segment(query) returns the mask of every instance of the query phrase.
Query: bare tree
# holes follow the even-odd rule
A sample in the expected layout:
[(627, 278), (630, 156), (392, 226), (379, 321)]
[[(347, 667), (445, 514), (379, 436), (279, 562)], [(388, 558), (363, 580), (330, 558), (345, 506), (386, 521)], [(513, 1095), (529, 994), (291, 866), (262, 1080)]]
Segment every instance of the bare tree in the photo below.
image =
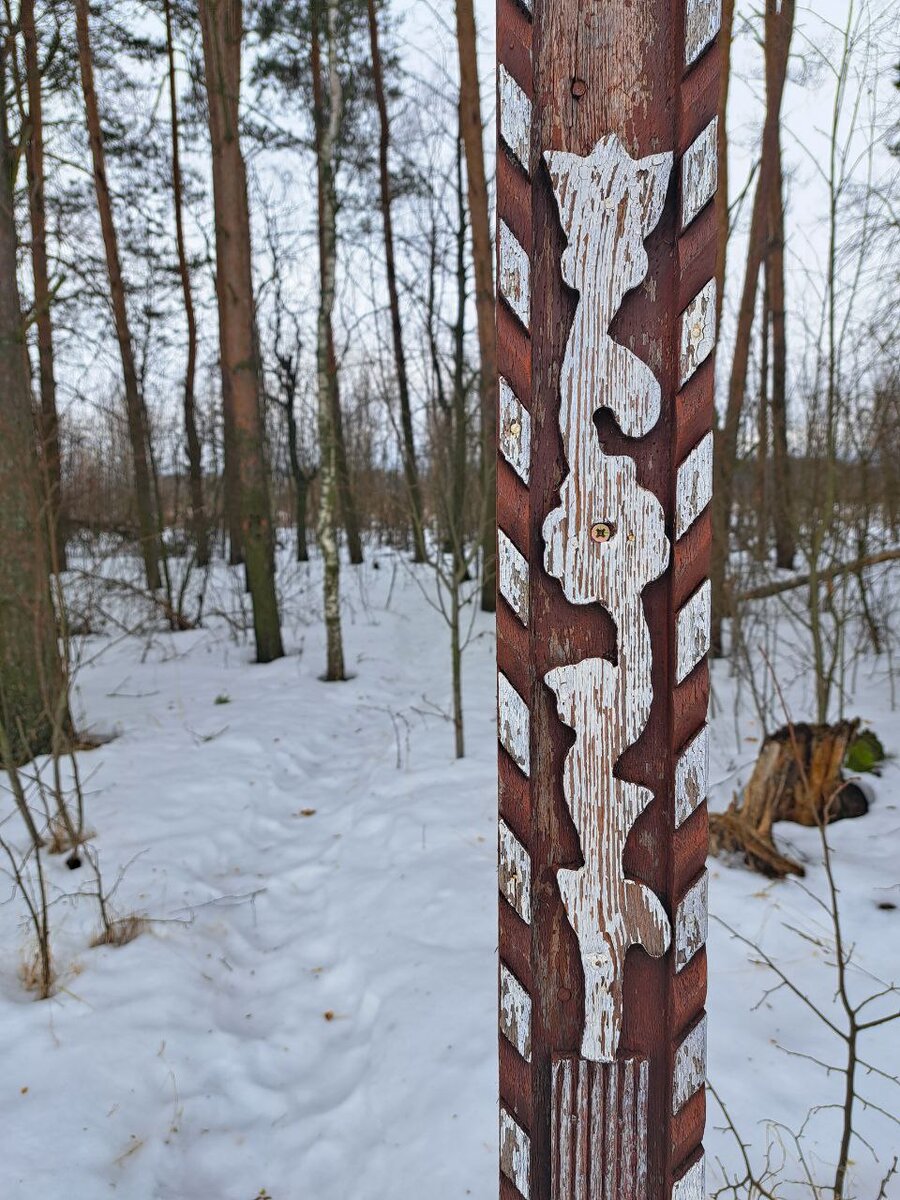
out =
[(475, 300), (481, 363), (480, 383), (483, 490), (487, 501), (482, 534), (482, 610), (492, 612), (496, 606), (496, 506), (495, 502), (496, 448), (497, 364), (493, 259), (477, 58), (477, 36), (473, 0), (456, 0), (456, 23), (460, 73), (460, 118), (465, 153), (475, 286)]
[(47, 572), (51, 561), (45, 499), (36, 452), (25, 333), (17, 281), (17, 244), (13, 187), (15, 152), (10, 139), (7, 106), (7, 42), (0, 42), (0, 277), (4, 282), (0, 290), (0, 721), (8, 732), (10, 761), (49, 751), (53, 735), (53, 716), (62, 687), (56, 623)]
[(88, 136), (92, 158), (95, 190), (102, 231), (116, 333), (122, 365), (126, 412), (132, 454), (139, 532), (147, 586), (154, 590), (160, 586), (160, 545), (153, 497), (147, 412), (138, 376), (110, 190), (106, 172), (105, 149), (94, 79), (89, 23), (89, 0), (75, 0), (76, 37)]
[(239, 112), (243, 16), (241, 0), (199, 0), (212, 153), (216, 241), (216, 286), (219, 314), (220, 354), (225, 412), (230, 414), (233, 453), (239, 486), (240, 531), (248, 586), (252, 600), (257, 661), (268, 662), (283, 656), (274, 567), (274, 545), (264, 444), (259, 362), (252, 277), (250, 222), (245, 166), (239, 139)]
[(21, 0), (20, 22), (23, 39), (28, 102), (26, 134), (26, 158), (31, 239), (31, 255), (34, 290), (34, 318), (37, 334), (39, 374), (42, 455), (47, 485), (51, 536), (55, 542), (59, 570), (66, 570), (66, 534), (63, 525), (62, 498), (62, 479), (51, 309), (52, 295), (48, 265), (45, 196), (44, 137), (42, 86), (33, 0)]
[(191, 506), (191, 525), (197, 564), (207, 566), (209, 559), (209, 534), (204, 499), (202, 448), (197, 428), (195, 394), (197, 350), (197, 325), (184, 227), (184, 192), (181, 166), (177, 84), (171, 0), (164, 0), (171, 136), (171, 178), (175, 223), (178, 269), (183, 297), (188, 340), (183, 393), (183, 406)]

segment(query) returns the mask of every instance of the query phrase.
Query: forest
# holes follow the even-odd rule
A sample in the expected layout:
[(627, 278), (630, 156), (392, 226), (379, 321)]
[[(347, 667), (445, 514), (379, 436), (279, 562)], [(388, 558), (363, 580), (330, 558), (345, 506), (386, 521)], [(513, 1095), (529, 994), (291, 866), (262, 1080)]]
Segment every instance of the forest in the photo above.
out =
[[(494, 4), (475, 0), (6, 0), (0, 13), (0, 986), (2, 1196), (17, 1199), (404, 1200), (427, 1177), (430, 1200), (496, 1195), (496, 654), (498, 422), (497, 141)], [(707, 1195), (733, 1200), (900, 1197), (900, 672), (900, 13), (895, 0), (722, 0), (717, 115), (715, 430), (712, 497)]]

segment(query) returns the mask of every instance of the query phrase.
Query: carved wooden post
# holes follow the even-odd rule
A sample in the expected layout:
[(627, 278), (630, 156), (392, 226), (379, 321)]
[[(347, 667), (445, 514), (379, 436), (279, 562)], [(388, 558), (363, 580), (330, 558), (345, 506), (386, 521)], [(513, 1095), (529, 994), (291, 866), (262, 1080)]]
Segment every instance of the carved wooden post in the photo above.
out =
[(500, 959), (501, 1197), (550, 1200), (703, 1200), (705, 1098), (707, 669), (713, 385), (718, 0), (498, 0), (499, 517)]

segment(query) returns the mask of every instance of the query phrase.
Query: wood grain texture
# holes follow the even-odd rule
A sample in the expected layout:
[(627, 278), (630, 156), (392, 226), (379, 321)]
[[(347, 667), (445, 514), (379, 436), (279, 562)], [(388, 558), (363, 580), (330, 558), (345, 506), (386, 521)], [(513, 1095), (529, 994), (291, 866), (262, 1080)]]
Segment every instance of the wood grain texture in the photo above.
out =
[(526, 173), (530, 173), (531, 113), (531, 101), (507, 69), (501, 63), (498, 68), (498, 93), (500, 132), (502, 140)]
[(502, 1033), (526, 1061), (531, 1062), (531, 1000), (526, 990), (505, 964), (500, 963), (500, 1024)]
[(710, 430), (691, 452), (678, 469), (676, 492), (675, 538), (681, 538), (711, 502), (713, 475), (713, 434)]
[(707, 1200), (705, 1172), (705, 1157), (701, 1157), (689, 1167), (685, 1173), (674, 1182), (672, 1193), (672, 1200)]
[(498, 583), (500, 592), (524, 626), (528, 624), (529, 598), (529, 564), (511, 540), (503, 531), (498, 530)]
[(705, 1083), (706, 1072), (707, 1023), (705, 1014), (689, 1031), (680, 1042), (676, 1051), (673, 1075), (672, 1106), (672, 1113), (676, 1115)]
[(502, 670), (498, 675), (498, 731), (500, 743), (525, 776), (530, 775), (530, 713), (527, 705)]
[(721, 0), (686, 0), (685, 27), (685, 50), (684, 61), (687, 66), (692, 66), (715, 37), (719, 30), (721, 22)]
[[(553, 1170), (552, 1200), (616, 1200), (620, 1197), (646, 1196), (649, 1081), (649, 1063), (645, 1060), (628, 1059), (608, 1064), (599, 1064), (572, 1057), (561, 1057), (553, 1059), (551, 1107)], [(611, 1128), (617, 1136), (610, 1139)]]
[(528, 328), (530, 324), (530, 265), (527, 253), (506, 222), (501, 219), (499, 239), (499, 293), (524, 326)]
[(705, 945), (708, 933), (708, 871), (704, 871), (678, 903), (675, 920), (675, 937), (676, 971), (680, 972), (684, 969), (701, 947)]
[(521, 1196), (528, 1200), (530, 1196), (530, 1145), (528, 1136), (506, 1109), (501, 1106), (500, 1115), (500, 1164), (502, 1173), (514, 1184)]
[(529, 853), (502, 818), (499, 823), (499, 888), (501, 894), (527, 924), (531, 922), (531, 863)]
[(711, 592), (711, 585), (707, 579), (678, 612), (676, 623), (677, 658), (676, 671), (676, 682), (681, 683), (697, 666), (705, 658), (710, 646)]
[(528, 485), (530, 474), (531, 422), (530, 414), (522, 405), (507, 381), (501, 376), (499, 401), (500, 406), (499, 436), (501, 453), (524, 482)]
[(714, 196), (717, 187), (718, 175), (717, 143), (718, 121), (717, 116), (704, 129), (686, 151), (682, 160), (681, 182), (682, 196), (681, 225), (683, 229), (691, 223)]
[[(640, 685), (627, 712), (638, 736), (619, 753), (614, 775), (638, 801), (638, 815), (620, 841), (620, 879), (654, 895), (687, 946), (693, 937), (682, 903), (704, 869), (708, 670), (701, 661), (678, 683), (678, 613), (704, 583), (708, 561), (710, 527), (702, 472), (682, 469), (711, 429), (713, 342), (689, 346), (682, 375), (682, 317), (713, 276), (716, 195), (706, 199), (713, 162), (690, 149), (716, 116), (718, 56), (702, 2), (689, 14), (687, 0), (545, 0), (497, 0), (499, 60), (531, 103), (530, 178), (504, 140), (498, 167), (498, 249), (506, 225), (530, 259), (528, 325), (501, 299), (497, 310), (500, 369), (527, 420), (527, 455), (500, 432), (500, 525), (529, 565), (529, 623), (525, 627), (507, 601), (498, 611), (498, 655), (502, 669), (530, 709), (530, 775), (525, 777), (504, 750), (500, 751), (501, 809), (509, 834), (507, 860), (528, 863), (528, 924), (512, 904), (523, 902), (517, 879), (501, 899), (500, 955), (531, 1001), (531, 1059), (526, 1061), (505, 1033), (500, 1037), (500, 1087), (503, 1106), (528, 1136), (530, 1196), (537, 1200), (565, 1194), (566, 1172), (556, 1148), (565, 1131), (554, 1118), (554, 1062), (567, 1057), (576, 1073), (620, 1071), (625, 1061), (644, 1060), (647, 1073), (646, 1173), (623, 1169), (609, 1186), (591, 1159), (592, 1200), (670, 1200), (701, 1158), (704, 1099), (702, 1086), (673, 1114), (676, 1060), (684, 1031), (694, 1029), (706, 1000), (706, 950), (700, 947), (679, 970), (677, 949), (657, 959), (639, 950), (626, 954), (622, 970), (621, 1026), (614, 1063), (593, 1063), (581, 1054), (586, 1025), (585, 966), (560, 885), (588, 867), (581, 834), (566, 794), (573, 760), (593, 761), (561, 714), (560, 697), (546, 681), (567, 668), (580, 671), (562, 691), (562, 707), (571, 711), (602, 687), (602, 717), (622, 703), (620, 647), (618, 609), (597, 601), (598, 555), (618, 555), (618, 525), (564, 497), (572, 467), (561, 405), (572, 395), (585, 454), (633, 462), (633, 485), (623, 462), (598, 462), (606, 496), (632, 514), (644, 491), (654, 497), (673, 542), (656, 578), (647, 577), (638, 599), (649, 637), (646, 715)], [(657, 220), (636, 246), (647, 261), (621, 264), (638, 277), (618, 298), (612, 288), (591, 311), (579, 310), (590, 272), (584, 257), (563, 265), (581, 223), (617, 236), (628, 211), (625, 201), (613, 220), (610, 164), (617, 156), (623, 185), (626, 173), (670, 157)], [(591, 1104), (582, 1073), (573, 1094), (580, 1131), (570, 1146), (585, 1148), (591, 1135), (600, 1163), (617, 1160), (620, 1133), (615, 1119)], [(602, 351), (582, 401), (565, 383), (568, 356), (579, 339)], [(582, 201), (573, 187), (561, 205), (556, 189), (567, 170), (566, 159), (595, 160)], [(573, 580), (571, 596), (546, 568), (545, 523), (553, 516), (560, 532), (555, 564)], [(599, 524), (611, 525), (608, 536), (577, 546), (577, 535)], [(512, 1200), (522, 1194), (501, 1170), (500, 1196)], [(617, 381), (612, 403), (603, 397), (604, 379)], [(640, 660), (639, 636), (625, 655)], [(523, 432), (507, 394), (508, 418)], [(620, 400), (618, 380), (635, 389)], [(563, 536), (563, 523), (571, 518), (574, 537)], [(687, 1191), (678, 1200), (701, 1200)]]
[(669, 947), (669, 921), (660, 901), (645, 885), (626, 878), (623, 863), (625, 843), (636, 820), (653, 799), (652, 791), (616, 778), (615, 769), (621, 755), (644, 731), (652, 701), (652, 645), (642, 603), (642, 590), (665, 570), (670, 555), (662, 506), (652, 492), (638, 484), (634, 458), (606, 453), (593, 423), (599, 408), (609, 409), (621, 431), (631, 438), (647, 434), (660, 417), (660, 386), (649, 367), (608, 333), (625, 293), (642, 281), (649, 264), (643, 242), (659, 220), (671, 169), (671, 155), (661, 154), (634, 161), (615, 136), (602, 139), (587, 158), (553, 151), (545, 155), (568, 244), (561, 261), (561, 276), (580, 294), (561, 372), (559, 422), (568, 471), (560, 492), (560, 504), (544, 521), (545, 568), (572, 604), (600, 603), (613, 619), (617, 634), (617, 664), (597, 657), (555, 668), (544, 677), (556, 696), (559, 718), (576, 732), (576, 741), (565, 762), (564, 794), (578, 834), (584, 867), (557, 872), (565, 911), (578, 939), (585, 984), (585, 1012), (581, 1054), (594, 1061), (613, 1061), (621, 1034), (625, 955), (633, 944), (658, 957)]

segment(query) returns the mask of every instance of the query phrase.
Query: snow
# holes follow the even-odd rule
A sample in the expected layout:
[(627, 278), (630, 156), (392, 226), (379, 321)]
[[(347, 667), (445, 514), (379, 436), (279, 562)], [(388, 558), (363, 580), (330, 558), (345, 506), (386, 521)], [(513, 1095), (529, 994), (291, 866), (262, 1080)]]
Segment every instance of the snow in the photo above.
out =
[[(78, 698), (82, 727), (116, 736), (79, 759), (87, 784), (88, 822), (108, 887), (124, 872), (114, 899), (118, 913), (146, 913), (150, 928), (124, 948), (90, 947), (98, 920), (89, 876), (48, 858), (59, 988), (51, 1000), (37, 1003), (22, 987), (17, 970), (29, 944), (19, 899), (0, 905), (0, 1023), (2, 1046), (0, 1197), (48, 1200), (257, 1200), (487, 1199), (496, 1196), (496, 941), (494, 644), (491, 621), (479, 616), (464, 664), (468, 758), (453, 760), (448, 636), (441, 617), (428, 602), (429, 580), (385, 552), (360, 569), (345, 571), (344, 617), (351, 682), (325, 685), (318, 567), (282, 566), (289, 655), (260, 668), (230, 622), (213, 615), (198, 632), (122, 635), (112, 624), (84, 639)], [(757, 1160), (765, 1147), (767, 1119), (799, 1128), (810, 1105), (837, 1101), (842, 1080), (778, 1047), (834, 1058), (834, 1039), (783, 991), (758, 1003), (775, 980), (718, 921), (761, 943), (830, 1013), (835, 983), (821, 952), (785, 927), (818, 930), (823, 913), (798, 884), (776, 883), (711, 860), (710, 1075)], [(876, 801), (869, 816), (831, 829), (844, 917), (860, 968), (890, 979), (900, 960), (900, 911), (876, 907), (900, 899), (896, 849), (900, 772), (893, 761), (874, 785)], [(712, 745), (716, 805), (722, 808), (754, 759), (760, 730), (747, 715), (734, 742), (736, 681), (717, 666)], [(881, 1161), (857, 1144), (851, 1195), (874, 1197), (899, 1139), (897, 1126), (871, 1110), (859, 1124)], [(883, 662), (860, 674), (854, 708), (895, 748), (900, 741)], [(816, 832), (792, 827), (779, 835), (809, 862), (808, 888), (823, 894)], [(889, 1074), (898, 1072), (896, 1027), (868, 1032), (865, 1056)], [(809, 1125), (808, 1148), (818, 1167), (834, 1158), (834, 1113), (822, 1112)], [(716, 1159), (735, 1165), (735, 1150), (710, 1099), (710, 1185), (717, 1183)], [(237, 606), (241, 589), (218, 567), (206, 612)], [(895, 1085), (872, 1075), (862, 1090), (883, 1108), (897, 1111)], [(877, 989), (858, 974), (854, 986)]]

